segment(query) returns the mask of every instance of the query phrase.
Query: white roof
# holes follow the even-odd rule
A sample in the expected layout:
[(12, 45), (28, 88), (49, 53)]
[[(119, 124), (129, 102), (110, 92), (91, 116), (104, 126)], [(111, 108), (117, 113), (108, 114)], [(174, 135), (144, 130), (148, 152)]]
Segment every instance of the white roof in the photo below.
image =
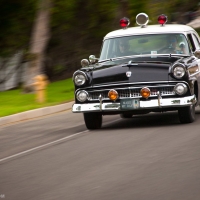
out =
[(185, 34), (188, 32), (194, 31), (195, 30), (191, 27), (186, 25), (174, 24), (167, 24), (163, 26), (159, 25), (147, 25), (146, 27), (142, 28), (140, 26), (127, 28), (128, 29), (121, 29), (114, 31), (111, 32), (107, 34), (104, 38), (104, 39), (116, 37), (128, 36), (131, 35), (156, 34), (173, 33), (181, 33)]

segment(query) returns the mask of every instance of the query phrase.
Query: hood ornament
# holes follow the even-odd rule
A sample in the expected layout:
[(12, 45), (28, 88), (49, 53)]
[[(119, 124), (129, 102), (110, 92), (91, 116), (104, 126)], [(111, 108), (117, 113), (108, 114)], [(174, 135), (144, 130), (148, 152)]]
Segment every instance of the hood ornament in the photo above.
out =
[(131, 77), (132, 72), (131, 71), (127, 71), (126, 74), (126, 75), (128, 78)]

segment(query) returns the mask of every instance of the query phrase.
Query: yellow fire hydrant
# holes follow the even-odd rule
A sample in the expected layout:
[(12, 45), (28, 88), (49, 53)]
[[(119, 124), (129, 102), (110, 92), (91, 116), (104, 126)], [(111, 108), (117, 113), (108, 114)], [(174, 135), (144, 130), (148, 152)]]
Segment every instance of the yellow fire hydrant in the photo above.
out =
[(39, 75), (38, 74), (35, 78), (34, 76), (34, 81), (33, 85), (35, 89), (36, 97), (36, 101), (39, 103), (44, 103), (46, 100), (46, 88), (49, 82), (47, 76), (43, 74)]

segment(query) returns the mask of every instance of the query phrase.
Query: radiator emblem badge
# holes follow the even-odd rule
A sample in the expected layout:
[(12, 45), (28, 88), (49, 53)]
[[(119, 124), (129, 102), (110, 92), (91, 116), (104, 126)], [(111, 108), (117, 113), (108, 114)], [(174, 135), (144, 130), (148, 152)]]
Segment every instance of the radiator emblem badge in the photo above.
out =
[(131, 77), (132, 72), (131, 71), (127, 71), (126, 74), (127, 77)]

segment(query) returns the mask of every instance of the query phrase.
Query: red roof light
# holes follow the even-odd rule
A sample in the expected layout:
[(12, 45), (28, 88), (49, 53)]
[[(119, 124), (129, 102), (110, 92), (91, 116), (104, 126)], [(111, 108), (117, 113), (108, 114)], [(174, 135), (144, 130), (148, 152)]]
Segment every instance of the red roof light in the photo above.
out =
[(163, 25), (164, 24), (167, 22), (167, 16), (166, 16), (163, 14), (159, 16), (158, 19), (159, 24)]
[(128, 18), (124, 17), (125, 18), (120, 19), (120, 26), (123, 28), (127, 28), (130, 23), (130, 20)]

